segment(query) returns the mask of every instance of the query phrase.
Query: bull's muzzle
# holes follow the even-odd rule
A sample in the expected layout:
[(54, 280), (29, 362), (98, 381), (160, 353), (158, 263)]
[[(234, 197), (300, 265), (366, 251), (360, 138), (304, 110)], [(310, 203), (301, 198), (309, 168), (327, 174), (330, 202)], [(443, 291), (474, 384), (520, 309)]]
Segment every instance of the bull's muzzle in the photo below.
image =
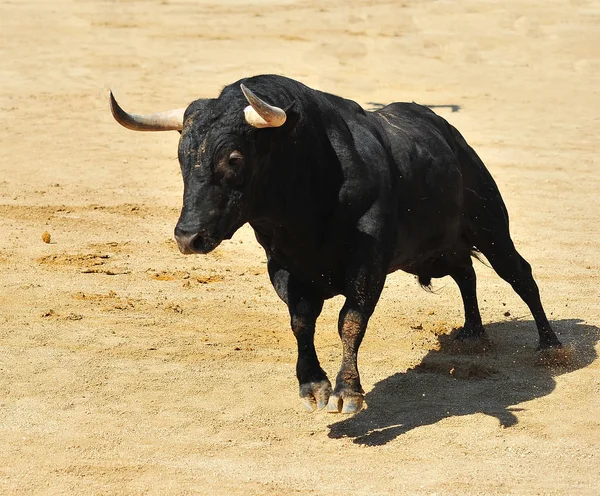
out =
[(201, 232), (192, 233), (186, 232), (176, 227), (175, 232), (175, 237), (179, 249), (182, 254), (204, 254), (211, 251), (218, 246), (219, 242), (205, 235)]
[(179, 234), (176, 232), (175, 236), (180, 252), (184, 254), (191, 254), (196, 253), (194, 247), (194, 243), (197, 239), (199, 235), (197, 234)]

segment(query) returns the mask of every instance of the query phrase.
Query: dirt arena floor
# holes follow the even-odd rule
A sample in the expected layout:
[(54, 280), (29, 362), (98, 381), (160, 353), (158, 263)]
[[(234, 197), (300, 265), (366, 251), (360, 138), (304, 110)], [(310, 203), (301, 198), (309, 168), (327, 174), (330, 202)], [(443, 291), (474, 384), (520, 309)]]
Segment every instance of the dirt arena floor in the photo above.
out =
[[(54, 495), (116, 494), (258, 494), (600, 494), (600, 234), (600, 168), (598, 154), (600, 127), (600, 1), (341, 1), (55, 0), (0, 0), (0, 494)], [(353, 416), (303, 411), (294, 374), (296, 350), (285, 306), (276, 297), (266, 274), (265, 257), (247, 226), (208, 256), (181, 256), (172, 237), (181, 204), (182, 186), (177, 159), (178, 133), (133, 133), (115, 124), (107, 107), (109, 85), (125, 108), (140, 113), (184, 106), (195, 98), (215, 96), (225, 84), (259, 73), (280, 73), (370, 106), (393, 101), (414, 101), (433, 106), (463, 133), (493, 173), (510, 211), (514, 241), (533, 267), (548, 315), (564, 343), (567, 357), (551, 365), (538, 363), (536, 329), (526, 306), (490, 268), (476, 262), (482, 315), (492, 343), (487, 350), (456, 349), (452, 330), (462, 324), (462, 306), (457, 288), (448, 278), (435, 281), (433, 293), (423, 291), (410, 274), (391, 274), (358, 357), (369, 408)], [(317, 345), (324, 369), (334, 378), (342, 355), (335, 324), (343, 299), (328, 300), (318, 326)]]

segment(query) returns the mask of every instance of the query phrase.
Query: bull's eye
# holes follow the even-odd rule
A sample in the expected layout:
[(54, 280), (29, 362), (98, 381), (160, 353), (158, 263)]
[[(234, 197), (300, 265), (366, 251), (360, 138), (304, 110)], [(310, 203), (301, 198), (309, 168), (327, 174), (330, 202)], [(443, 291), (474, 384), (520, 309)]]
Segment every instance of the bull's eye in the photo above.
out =
[(231, 152), (228, 161), (229, 166), (233, 168), (238, 168), (242, 166), (244, 162), (244, 158), (240, 152), (236, 150), (236, 151)]
[(215, 180), (224, 186), (231, 189), (238, 189), (243, 185), (244, 177), (244, 158), (240, 151), (235, 150), (228, 155), (224, 154), (215, 166)]

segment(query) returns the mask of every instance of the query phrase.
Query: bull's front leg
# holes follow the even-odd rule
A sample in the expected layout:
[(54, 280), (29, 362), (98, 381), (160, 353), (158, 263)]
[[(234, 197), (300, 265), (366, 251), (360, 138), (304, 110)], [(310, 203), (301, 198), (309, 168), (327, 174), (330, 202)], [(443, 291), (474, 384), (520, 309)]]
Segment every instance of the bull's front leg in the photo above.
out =
[(296, 372), (299, 383), (299, 393), (304, 407), (309, 411), (324, 408), (327, 404), (332, 391), (331, 383), (320, 365), (314, 345), (314, 337), (316, 320), (323, 306), (323, 300), (318, 301), (302, 298), (289, 307), (291, 318), (291, 327), (298, 344), (298, 354)]
[(358, 351), (366, 330), (369, 319), (373, 312), (382, 290), (386, 274), (378, 267), (372, 267), (362, 266), (352, 278), (351, 276), (347, 282), (346, 294), (347, 298), (339, 316), (338, 330), (342, 343), (343, 350), (341, 367), (336, 379), (336, 385), (328, 403), (328, 411), (332, 413), (356, 413), (362, 409), (364, 398), (357, 363)]
[(332, 390), (331, 384), (326, 374), (320, 365), (314, 344), (316, 321), (321, 312), (324, 301), (323, 297), (314, 289), (299, 281), (287, 271), (278, 266), (275, 262), (269, 260), (269, 274), (274, 287), (281, 299), (288, 305), (291, 321), (291, 327), (297, 342), (298, 350), (296, 373), (299, 383), (299, 392), (304, 407), (309, 411), (325, 408)]

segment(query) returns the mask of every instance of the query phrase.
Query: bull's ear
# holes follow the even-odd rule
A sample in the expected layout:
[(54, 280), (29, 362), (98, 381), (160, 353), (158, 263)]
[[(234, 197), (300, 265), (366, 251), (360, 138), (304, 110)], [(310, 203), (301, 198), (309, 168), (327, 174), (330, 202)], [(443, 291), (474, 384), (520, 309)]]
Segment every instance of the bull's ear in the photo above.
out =
[(279, 107), (273, 106), (258, 97), (242, 83), (240, 87), (246, 99), (250, 105), (244, 109), (245, 118), (247, 123), (256, 128), (281, 127), (286, 122), (287, 116), (285, 111)]
[(289, 131), (293, 130), (296, 126), (300, 118), (300, 109), (299, 111), (300, 105), (295, 101), (284, 108), (287, 117), (286, 119), (285, 128)]

